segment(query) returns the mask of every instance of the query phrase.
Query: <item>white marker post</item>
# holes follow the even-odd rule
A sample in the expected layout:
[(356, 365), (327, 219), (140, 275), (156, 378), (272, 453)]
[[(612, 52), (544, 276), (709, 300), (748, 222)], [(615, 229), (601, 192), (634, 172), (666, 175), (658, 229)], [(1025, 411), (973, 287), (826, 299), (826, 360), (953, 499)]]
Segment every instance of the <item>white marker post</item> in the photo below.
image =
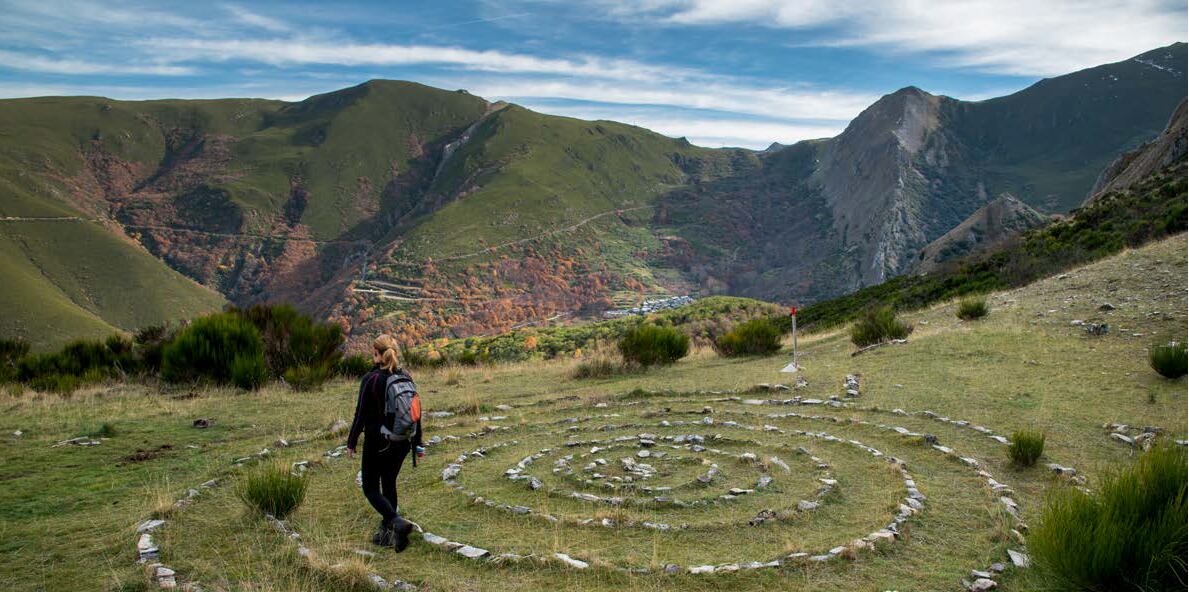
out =
[(793, 340), (792, 362), (786, 366), (780, 371), (783, 373), (796, 373), (799, 369), (796, 362), (797, 358), (796, 352), (797, 348), (797, 325), (796, 314), (797, 310), (795, 306), (791, 306), (790, 309), (791, 325)]

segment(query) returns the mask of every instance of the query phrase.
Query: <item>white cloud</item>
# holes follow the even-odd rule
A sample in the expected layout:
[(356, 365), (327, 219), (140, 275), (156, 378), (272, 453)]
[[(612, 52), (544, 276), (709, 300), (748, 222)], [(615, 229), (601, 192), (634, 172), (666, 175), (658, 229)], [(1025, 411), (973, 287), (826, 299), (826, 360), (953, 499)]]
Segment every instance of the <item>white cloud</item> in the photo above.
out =
[(756, 149), (767, 148), (773, 141), (789, 144), (808, 139), (831, 137), (841, 132), (846, 126), (846, 121), (821, 124), (809, 124), (785, 121), (711, 117), (695, 114), (660, 114), (613, 107), (593, 106), (561, 106), (550, 104), (538, 105), (529, 101), (524, 104), (540, 112), (589, 120), (603, 119), (632, 124), (671, 137), (684, 137), (694, 144), (707, 147), (740, 147)]
[(1185, 38), (1186, 4), (1159, 0), (954, 0), (931, 2), (920, 0), (733, 0), (729, 3), (718, 0), (603, 0), (607, 15), (624, 21), (685, 26), (740, 24), (803, 30), (808, 37), (806, 45), (875, 47), (900, 52), (935, 53), (943, 65), (996, 73), (1030, 76), (1056, 75), (1126, 58)]
[(472, 92), (484, 97), (514, 100), (530, 98), (551, 98), (631, 105), (651, 105), (713, 110), (770, 117), (848, 121), (877, 99), (877, 95), (824, 90), (820, 91), (775, 89), (719, 82), (660, 85), (572, 80), (530, 80), (497, 78), (472, 80), (465, 86)]
[(385, 44), (375, 43), (368, 44), (308, 38), (260, 39), (149, 38), (138, 45), (166, 59), (177, 62), (212, 60), (217, 61), (245, 60), (277, 65), (317, 64), (347, 66), (384, 66), (426, 64), (446, 65), (468, 70), (559, 75), (646, 81), (698, 76), (697, 72), (674, 67), (658, 67), (630, 60), (586, 56), (567, 59), (547, 58), (489, 50), (474, 50), (450, 46)]
[(104, 63), (80, 60), (49, 58), (23, 53), (0, 50), (0, 63), (4, 67), (21, 70), (53, 74), (79, 75), (92, 74), (123, 74), (173, 76), (192, 74), (194, 70), (190, 67), (171, 65)]
[(240, 22), (246, 25), (274, 32), (286, 32), (291, 30), (291, 27), (286, 23), (280, 20), (249, 11), (241, 6), (235, 5), (226, 5), (225, 9)]

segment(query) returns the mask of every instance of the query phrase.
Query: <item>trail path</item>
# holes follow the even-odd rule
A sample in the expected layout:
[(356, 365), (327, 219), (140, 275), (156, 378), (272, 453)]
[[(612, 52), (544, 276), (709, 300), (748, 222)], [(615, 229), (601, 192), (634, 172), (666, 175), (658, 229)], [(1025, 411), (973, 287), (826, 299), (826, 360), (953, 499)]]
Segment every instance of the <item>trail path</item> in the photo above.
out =
[(441, 261), (451, 261), (469, 258), (489, 253), (505, 248), (531, 242), (546, 237), (566, 232), (571, 232), (589, 223), (607, 216), (645, 209), (650, 209), (655, 206), (647, 205), (623, 209), (623, 208), (611, 210), (597, 214), (565, 227), (553, 229), (537, 235), (488, 247), (474, 252), (449, 256), (440, 258)]

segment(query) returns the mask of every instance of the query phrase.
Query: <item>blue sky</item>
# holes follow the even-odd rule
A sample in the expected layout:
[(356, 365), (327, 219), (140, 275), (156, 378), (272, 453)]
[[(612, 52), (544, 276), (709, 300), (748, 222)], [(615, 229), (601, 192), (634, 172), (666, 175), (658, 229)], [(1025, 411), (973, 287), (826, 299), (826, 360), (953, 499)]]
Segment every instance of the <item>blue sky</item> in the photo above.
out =
[(977, 100), (1014, 92), (1042, 78), (1124, 58), (1186, 38), (1185, 0), (934, 0), (799, 0), (471, 0), (340, 2), (65, 2), (54, 0), (0, 0), (0, 97), (83, 94), (125, 99), (255, 97), (295, 100), (377, 78), (403, 79), (515, 102), (543, 112), (576, 117), (625, 121), (708, 146), (763, 146), (837, 134), (862, 109), (882, 95), (908, 85), (959, 98)]

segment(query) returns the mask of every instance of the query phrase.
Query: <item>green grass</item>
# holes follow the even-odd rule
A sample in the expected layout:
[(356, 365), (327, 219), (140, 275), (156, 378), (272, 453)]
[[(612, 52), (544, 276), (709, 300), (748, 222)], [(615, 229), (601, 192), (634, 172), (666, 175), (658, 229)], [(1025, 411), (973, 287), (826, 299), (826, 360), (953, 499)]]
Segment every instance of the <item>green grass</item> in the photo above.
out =
[(1185, 584), (1187, 541), (1186, 512), (1187, 462), (1185, 448), (1163, 444), (1144, 454), (1135, 465), (1107, 473), (1093, 492), (1087, 493), (1074, 489), (1057, 489), (1047, 497), (1040, 527), (1027, 537), (1050, 590), (1180, 590)]
[(975, 320), (986, 316), (989, 311), (985, 297), (968, 297), (961, 300), (958, 305), (956, 316), (963, 320)]
[(240, 478), (236, 486), (236, 493), (243, 503), (253, 510), (283, 519), (300, 507), (305, 498), (309, 481), (303, 476), (294, 474), (287, 465), (279, 463), (268, 463)]
[(1020, 430), (1012, 433), (1011, 442), (1006, 453), (1013, 463), (1023, 467), (1029, 467), (1034, 465), (1043, 453), (1045, 442), (1045, 437), (1044, 433), (1024, 430)]
[(893, 340), (905, 339), (912, 331), (912, 327), (897, 318), (891, 307), (876, 307), (868, 311), (853, 324), (850, 330), (851, 340), (856, 346), (863, 347)]
[(767, 318), (758, 318), (741, 323), (717, 338), (714, 343), (716, 351), (725, 356), (770, 355), (778, 351), (781, 347), (781, 330), (776, 323)]
[[(156, 535), (165, 563), (209, 589), (361, 590), (365, 570), (444, 590), (532, 589), (749, 590), (955, 589), (971, 569), (983, 569), (1016, 545), (1005, 530), (997, 499), (970, 468), (897, 434), (847, 422), (850, 417), (937, 435), (941, 443), (976, 458), (985, 469), (1014, 489), (1025, 521), (1037, 527), (1051, 478), (1047, 471), (1016, 471), (999, 444), (968, 428), (871, 409), (927, 409), (1007, 433), (1026, 426), (1047, 433), (1046, 456), (1087, 476), (1093, 488), (1110, 469), (1133, 464), (1132, 451), (1103, 437), (1103, 422), (1161, 426), (1172, 436), (1186, 432), (1183, 384), (1164, 380), (1147, 368), (1146, 335), (1185, 332), (1183, 235), (1020, 290), (988, 296), (997, 313), (978, 323), (960, 323), (949, 304), (904, 315), (917, 328), (910, 343), (855, 356), (844, 332), (819, 333), (800, 340), (804, 397), (827, 398), (849, 372), (863, 375), (862, 410), (814, 409), (813, 413), (840, 417), (839, 423), (799, 418), (767, 418), (766, 413), (801, 409), (711, 401), (696, 391), (752, 388), (756, 383), (788, 381), (774, 358), (722, 358), (703, 348), (668, 367), (592, 381), (568, 380), (569, 360), (416, 372), (427, 410), (474, 408), (482, 412), (425, 421), (427, 436), (481, 432), (484, 425), (507, 425), (514, 430), (432, 447), (420, 467), (405, 466), (400, 478), (402, 511), (433, 532), (503, 552), (569, 552), (586, 560), (715, 562), (745, 558), (788, 547), (814, 547), (877, 527), (903, 496), (903, 486), (885, 463), (849, 446), (792, 435), (791, 430), (821, 431), (858, 440), (905, 460), (927, 500), (925, 513), (911, 520), (907, 538), (880, 552), (815, 568), (748, 572), (714, 577), (629, 575), (601, 569), (578, 571), (528, 564), (500, 568), (473, 564), (416, 541), (403, 555), (380, 552), (367, 543), (377, 519), (354, 484), (358, 461), (313, 462), (305, 502), (289, 519), (317, 558), (312, 567), (297, 558), (292, 541), (246, 511), (232, 484), (256, 467), (233, 467), (230, 461), (269, 448), (277, 462), (320, 459), (340, 438), (278, 447), (275, 440), (309, 438), (352, 413), (358, 384), (334, 380), (318, 393), (296, 393), (274, 384), (246, 397), (232, 390), (120, 385), (86, 388), (67, 399), (52, 395), (3, 395), (0, 423), (0, 586), (11, 589), (73, 590), (84, 578), (94, 589), (113, 590), (143, 582), (143, 570), (133, 564), (134, 525), (206, 479), (224, 477), (223, 485), (203, 492), (186, 509), (166, 511), (168, 523)], [(689, 532), (661, 533), (539, 523), (472, 503), (440, 481), (441, 469), (461, 453), (502, 441), (520, 441), (467, 464), (460, 481), (477, 492), (577, 517), (590, 510), (585, 504), (534, 492), (502, 477), (503, 470), (533, 451), (565, 441), (563, 419), (598, 414), (621, 415), (579, 424), (574, 439), (654, 432), (664, 434), (690, 433), (690, 426), (660, 427), (660, 420), (701, 420), (708, 404), (716, 421), (777, 425), (786, 435), (714, 425), (729, 440), (714, 444), (723, 450), (769, 452), (790, 463), (793, 473), (773, 472), (775, 489), (710, 510), (657, 510), (657, 517), (690, 521)], [(817, 510), (800, 518), (752, 527), (740, 524), (761, 509), (813, 494), (814, 469), (794, 449), (802, 444), (829, 461), (841, 487)], [(1131, 305), (1111, 312), (1111, 322), (1128, 328), (1091, 341), (1069, 321), (1090, 316), (1115, 286), (1126, 283)], [(99, 446), (51, 448), (52, 443), (90, 431), (98, 420), (111, 422), (119, 433)], [(1028, 572), (1011, 570), (998, 581), (1007, 592), (1038, 589)], [(746, 464), (719, 463), (727, 478), (745, 482), (758, 474)], [(666, 461), (675, 478), (687, 478), (694, 467)], [(1105, 378), (1093, 389), (1083, 388), (1087, 372)], [(215, 419), (210, 429), (189, 427), (199, 417)], [(620, 398), (638, 387), (649, 396)], [(1145, 400), (1149, 388), (1160, 393), (1155, 404)], [(356, 549), (377, 551), (376, 557), (360, 557)], [(127, 460), (139, 452), (152, 454), (143, 461)], [(507, 420), (483, 421), (479, 418), (499, 414)]]
[(645, 368), (660, 365), (669, 365), (686, 356), (690, 348), (690, 340), (688, 336), (674, 328), (644, 324), (626, 332), (617, 345), (626, 363)]
[(146, 253), (117, 238), (104, 229), (87, 222), (2, 222), (4, 231), (0, 239), (0, 267), (11, 280), (7, 289), (0, 290), (0, 304), (6, 311), (0, 318), (0, 335), (22, 338), (40, 350), (56, 347), (73, 338), (106, 336), (118, 330), (129, 331), (143, 326), (188, 318), (220, 308), (225, 301), (222, 296), (189, 280)]
[(1158, 373), (1166, 378), (1175, 379), (1186, 375), (1188, 361), (1185, 343), (1173, 343), (1153, 346), (1149, 354), (1149, 365)]

